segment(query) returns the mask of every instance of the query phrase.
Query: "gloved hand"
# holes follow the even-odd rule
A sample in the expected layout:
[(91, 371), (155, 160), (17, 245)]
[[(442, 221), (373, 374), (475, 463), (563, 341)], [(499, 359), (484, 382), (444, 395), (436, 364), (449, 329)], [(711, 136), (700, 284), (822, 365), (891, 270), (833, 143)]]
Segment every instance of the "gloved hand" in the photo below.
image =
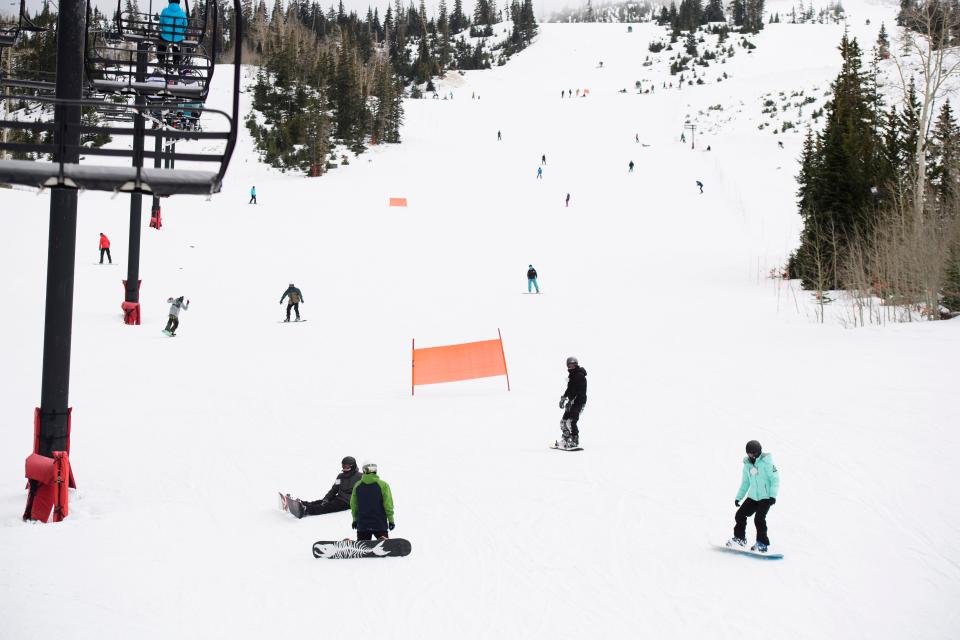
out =
[(353, 521), (351, 525), (351, 528), (355, 530), (357, 529), (357, 522), (355, 521)]
[(735, 505), (736, 507), (740, 507), (740, 500), (735, 500)]
[(560, 401), (559, 402), (559, 408), (563, 409), (564, 408), (566, 407), (566, 404), (568, 400), (566, 397), (561, 397)]
[(768, 500), (770, 505), (774, 505), (776, 502), (776, 498), (772, 497), (771, 496)]
[(394, 522), (390, 522), (388, 525), (388, 530), (393, 531), (395, 527), (395, 523)]

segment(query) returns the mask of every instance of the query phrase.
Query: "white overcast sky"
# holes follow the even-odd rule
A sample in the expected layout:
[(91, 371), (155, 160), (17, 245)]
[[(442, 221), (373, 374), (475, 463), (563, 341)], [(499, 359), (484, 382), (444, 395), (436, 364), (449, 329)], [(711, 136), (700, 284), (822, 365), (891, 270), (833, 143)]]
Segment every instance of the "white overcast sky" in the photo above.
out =
[[(568, 7), (584, 6), (587, 0), (534, 0), (534, 6), (537, 17), (541, 18), (554, 11)], [(349, 10), (354, 10), (365, 14), (368, 7), (379, 8), (381, 18), (387, 7), (387, 0), (374, 1), (360, 0), (344, 0), (344, 6)], [(0, 0), (0, 12), (5, 14), (16, 13), (20, 0)], [(106, 0), (94, 0), (95, 4), (103, 10), (112, 10), (116, 8), (116, 2), (110, 2)], [(434, 15), (440, 0), (425, 0), (428, 11)], [(38, 10), (42, 5), (42, 0), (27, 0), (27, 5), (33, 11)], [(472, 13), (474, 0), (462, 0), (465, 12)], [(330, 6), (332, 0), (320, 0), (324, 7)], [(156, 5), (159, 1), (159, 6), (165, 6), (165, 0), (153, 0)], [(140, 4), (145, 7), (150, 0), (140, 0)], [(502, 6), (507, 0), (498, 0), (498, 6)], [(453, 0), (447, 0), (448, 7), (452, 8)], [(274, 0), (268, 0), (267, 4), (272, 6)], [(404, 5), (408, 5), (410, 0), (403, 0)], [(56, 5), (57, 0), (51, 0), (52, 4)], [(415, 5), (419, 5), (419, 0), (414, 0)], [(337, 1), (332, 1), (333, 6), (337, 6)]]

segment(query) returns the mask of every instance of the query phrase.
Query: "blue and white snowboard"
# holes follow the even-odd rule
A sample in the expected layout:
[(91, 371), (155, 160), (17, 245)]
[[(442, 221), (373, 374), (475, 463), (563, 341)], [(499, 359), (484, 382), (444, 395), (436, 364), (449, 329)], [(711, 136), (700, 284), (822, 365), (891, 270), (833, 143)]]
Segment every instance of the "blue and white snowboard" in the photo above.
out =
[(785, 558), (782, 553), (772, 553), (771, 552), (763, 553), (757, 551), (753, 551), (748, 547), (744, 548), (736, 547), (730, 547), (723, 544), (715, 544), (714, 547), (718, 550), (736, 554), (745, 555), (768, 560), (777, 560)]

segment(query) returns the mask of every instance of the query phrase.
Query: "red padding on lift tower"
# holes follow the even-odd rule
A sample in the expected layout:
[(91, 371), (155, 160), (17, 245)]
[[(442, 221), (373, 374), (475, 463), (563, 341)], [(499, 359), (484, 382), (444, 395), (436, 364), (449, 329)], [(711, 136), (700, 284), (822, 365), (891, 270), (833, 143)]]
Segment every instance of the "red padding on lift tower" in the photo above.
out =
[(130, 302), (124, 301), (121, 306), (124, 313), (124, 322), (128, 325), (141, 325), (140, 312), (140, 302)]
[[(34, 433), (34, 442), (33, 453), (37, 454), (39, 450), (40, 422), (40, 408), (35, 408)], [(67, 408), (67, 429), (66, 452), (69, 456), (70, 448), (70, 441), (72, 426), (72, 407)], [(71, 466), (68, 477), (69, 479), (69, 488), (77, 489)]]
[(36, 481), (39, 485), (28, 502), (27, 511), (24, 515), (25, 518), (47, 522), (52, 509), (55, 523), (61, 521), (69, 514), (69, 503), (68, 479), (71, 473), (68, 455), (64, 452), (54, 452), (54, 457), (50, 458), (36, 454), (32, 454), (26, 459), (25, 468), (25, 474), (28, 480)]

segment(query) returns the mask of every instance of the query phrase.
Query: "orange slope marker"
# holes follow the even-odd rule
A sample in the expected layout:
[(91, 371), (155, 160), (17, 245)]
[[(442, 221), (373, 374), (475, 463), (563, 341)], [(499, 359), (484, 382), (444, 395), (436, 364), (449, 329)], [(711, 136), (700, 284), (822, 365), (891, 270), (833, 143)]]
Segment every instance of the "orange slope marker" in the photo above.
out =
[(391, 197), (389, 200), (389, 207), (407, 207), (407, 199), (403, 198)]
[(416, 386), (503, 375), (506, 376), (508, 392), (510, 387), (502, 340), (498, 328), (498, 339), (417, 349), (412, 340), (412, 379), (411, 392), (413, 396)]

